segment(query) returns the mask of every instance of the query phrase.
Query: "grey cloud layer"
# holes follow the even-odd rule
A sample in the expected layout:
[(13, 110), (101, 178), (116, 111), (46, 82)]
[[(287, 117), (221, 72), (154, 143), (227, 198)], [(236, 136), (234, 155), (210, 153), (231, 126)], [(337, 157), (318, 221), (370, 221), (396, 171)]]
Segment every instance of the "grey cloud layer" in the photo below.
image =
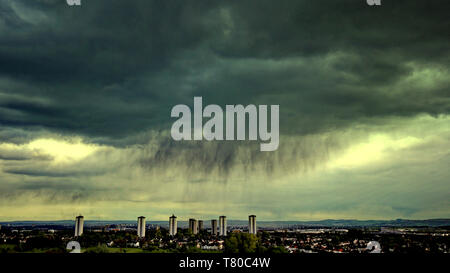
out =
[[(169, 111), (174, 104), (191, 103), (193, 95), (203, 95), (206, 103), (280, 103), (282, 131), (303, 134), (326, 130), (333, 126), (346, 126), (367, 117), (401, 115), (411, 116), (420, 113), (440, 114), (449, 112), (448, 80), (424, 90), (392, 85), (414, 72), (414, 68), (431, 67), (447, 75), (449, 58), (446, 12), (447, 1), (386, 1), (383, 7), (375, 10), (361, 1), (199, 1), (192, 2), (168, 1), (87, 1), (81, 9), (69, 8), (61, 1), (3, 1), (0, 7), (1, 16), (0, 60), (1, 94), (23, 95), (9, 98), (3, 95), (0, 104), (2, 127), (43, 128), (66, 134), (81, 134), (114, 143), (150, 129), (166, 129), (170, 126)], [(32, 101), (35, 96), (45, 101)]]
[[(144, 203), (170, 201), (190, 204), (182, 207), (202, 211), (198, 199), (218, 205), (232, 203), (236, 210), (264, 208), (270, 218), (292, 215), (299, 211), (327, 216), (328, 211), (356, 214), (373, 209), (373, 215), (435, 215), (425, 212), (448, 206), (444, 196), (448, 191), (448, 170), (433, 174), (426, 171), (443, 169), (449, 162), (448, 153), (435, 157), (438, 150), (448, 151), (448, 117), (450, 106), (449, 1), (383, 1), (383, 6), (374, 8), (359, 0), (335, 1), (203, 1), (96, 0), (83, 2), (82, 8), (70, 8), (61, 0), (0, 0), (0, 143), (24, 144), (38, 138), (61, 139), (81, 136), (84, 142), (100, 144), (104, 149), (74, 164), (53, 165), (51, 156), (24, 149), (0, 149), (0, 203), (65, 204), (84, 204), (99, 201)], [(193, 105), (193, 96), (203, 96), (203, 104), (280, 104), (281, 139), (278, 152), (261, 154), (256, 143), (240, 142), (173, 142), (168, 133), (171, 125), (170, 110), (176, 104)], [(414, 147), (375, 167), (350, 172), (324, 173), (320, 178), (297, 176), (324, 165), (352, 145), (363, 143), (369, 136), (382, 132), (423, 139), (435, 133), (436, 139), (424, 141), (433, 148)], [(422, 196), (427, 178), (434, 184), (428, 198)], [(420, 116), (433, 116), (434, 120), (416, 121)], [(372, 191), (381, 202), (369, 196)], [(419, 157), (418, 163), (409, 159)], [(296, 203), (300, 198), (304, 207)]]

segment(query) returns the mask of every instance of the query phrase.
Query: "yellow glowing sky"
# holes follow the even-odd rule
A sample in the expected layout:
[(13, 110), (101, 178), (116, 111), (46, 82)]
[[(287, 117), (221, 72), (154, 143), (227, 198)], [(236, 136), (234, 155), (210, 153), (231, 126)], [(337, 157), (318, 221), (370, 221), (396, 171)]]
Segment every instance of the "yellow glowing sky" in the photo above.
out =
[(31, 142), (26, 145), (26, 148), (33, 150), (37, 153), (51, 155), (54, 159), (55, 163), (65, 163), (73, 161), (77, 161), (82, 159), (92, 154), (98, 150), (99, 146), (96, 145), (83, 143), (82, 138), (70, 139), (68, 142), (67, 140), (55, 139), (44, 138), (42, 139), (38, 139)]

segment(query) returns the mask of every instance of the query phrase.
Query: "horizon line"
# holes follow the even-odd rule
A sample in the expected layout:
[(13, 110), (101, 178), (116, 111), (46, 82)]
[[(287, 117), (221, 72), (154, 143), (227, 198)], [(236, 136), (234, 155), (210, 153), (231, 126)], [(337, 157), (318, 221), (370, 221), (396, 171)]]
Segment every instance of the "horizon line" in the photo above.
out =
[[(450, 221), (450, 218), (438, 218), (416, 219), (401, 218), (391, 219), (337, 219), (327, 218), (329, 219), (313, 220), (257, 220), (260, 222), (309, 222), (332, 221), (396, 221), (400, 220), (413, 221), (425, 221), (442, 220), (446, 220)], [(0, 223), (17, 222), (47, 222), (68, 221), (75, 221), (75, 219), (61, 219), (57, 220), (0, 220)], [(118, 220), (108, 219), (107, 220), (101, 219), (84, 219), (84, 221), (105, 221), (103, 222), (112, 221), (116, 222), (121, 221), (136, 221), (137, 217), (134, 219), (122, 219)], [(236, 219), (228, 218), (228, 221), (246, 221), (249, 219)], [(200, 220), (212, 220), (217, 218), (197, 218), (193, 219)], [(167, 221), (169, 220), (149, 220), (146, 222), (156, 222)], [(181, 221), (189, 221), (189, 218), (186, 218), (186, 220), (178, 220)]]

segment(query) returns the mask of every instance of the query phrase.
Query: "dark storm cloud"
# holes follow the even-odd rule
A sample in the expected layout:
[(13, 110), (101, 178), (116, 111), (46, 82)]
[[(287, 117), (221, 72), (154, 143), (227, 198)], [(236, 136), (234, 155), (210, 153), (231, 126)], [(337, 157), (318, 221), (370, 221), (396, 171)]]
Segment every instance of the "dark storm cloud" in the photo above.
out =
[[(35, 23), (32, 19), (19, 21), (22, 27), (6, 29), (7, 37), (2, 38), (1, 58), (4, 64), (1, 73), (36, 81), (51, 82), (70, 81), (81, 82), (89, 80), (97, 84), (117, 83), (136, 73), (161, 69), (179, 47), (187, 48), (197, 42), (203, 33), (202, 28), (196, 27), (197, 12), (207, 12), (208, 3), (184, 6), (168, 1), (137, 1), (130, 3), (119, 1), (94, 1), (84, 3), (83, 9), (71, 9), (62, 1), (42, 1), (30, 5), (30, 1), (4, 2), (2, 10), (8, 13), (21, 13), (22, 9), (29, 9), (33, 12), (45, 15), (47, 19)], [(7, 17), (3, 19), (7, 26), (11, 26), (11, 21), (17, 21), (20, 15), (12, 16), (14, 20)]]
[(365, 1), (344, 0), (340, 1), (258, 1), (258, 5), (251, 1), (223, 1), (232, 8), (231, 18), (235, 21), (237, 31), (233, 32), (233, 38), (223, 45), (223, 55), (242, 57), (282, 58), (292, 56), (322, 54), (339, 48), (374, 54), (385, 53), (394, 53), (394, 49), (405, 51), (397, 57), (406, 57), (438, 60), (448, 52), (446, 31), (449, 26), (446, 9), (449, 5), (444, 1), (384, 1), (383, 6), (376, 9), (367, 5)]
[[(446, 85), (427, 88), (397, 86), (398, 81), (412, 74), (417, 67), (431, 68), (448, 73), (449, 51), (447, 1), (383, 1), (382, 7), (368, 7), (364, 1), (101, 1), (84, 1), (81, 8), (69, 7), (62, 1), (1, 1), (0, 6), (0, 77), (9, 80), (0, 83), (0, 94), (21, 95), (14, 98), (0, 97), (0, 126), (5, 128), (44, 129), (63, 134), (81, 134), (95, 141), (117, 145), (147, 142), (141, 134), (150, 129), (163, 130), (170, 128), (170, 108), (179, 103), (192, 104), (193, 95), (203, 95), (205, 103), (281, 104), (281, 133), (306, 134), (330, 130), (359, 122), (370, 122), (370, 117), (413, 116), (422, 112), (436, 115), (449, 113), (449, 91)], [(13, 88), (18, 81), (21, 85)]]
[[(369, 7), (364, 0), (280, 0), (198, 0), (194, 1), (172, 0), (82, 0), (82, 7), (69, 7), (64, 0), (0, 0), (0, 208), (0, 217), (71, 217), (76, 212), (93, 215), (135, 218), (138, 203), (142, 203), (142, 213), (161, 214), (166, 220), (167, 209), (213, 216), (219, 211), (231, 215), (247, 215), (248, 211), (267, 218), (300, 217), (328, 218), (333, 217), (424, 217), (448, 215), (448, 116), (450, 105), (448, 12), (450, 1), (418, 1), (383, 0), (381, 7)], [(175, 142), (170, 137), (170, 109), (177, 104), (193, 105), (193, 96), (203, 96), (203, 104), (280, 104), (280, 146), (276, 152), (261, 153), (257, 142)]]

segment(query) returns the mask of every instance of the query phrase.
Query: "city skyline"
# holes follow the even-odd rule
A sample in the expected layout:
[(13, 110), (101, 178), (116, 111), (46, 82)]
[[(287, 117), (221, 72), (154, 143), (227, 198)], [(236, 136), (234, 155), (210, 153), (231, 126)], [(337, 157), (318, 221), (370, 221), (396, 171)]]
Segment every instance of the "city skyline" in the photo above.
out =
[[(417, 222), (395, 220), (391, 223), (371, 223), (367, 225), (318, 225), (308, 226), (292, 223), (281, 226), (273, 223), (256, 228), (256, 215), (249, 215), (248, 221), (234, 222), (224, 228), (228, 233), (222, 237), (217, 234), (217, 219), (213, 219), (210, 227), (206, 226), (203, 230), (199, 228), (198, 233), (194, 232), (196, 219), (192, 219), (184, 225), (178, 228), (176, 234), (172, 233), (174, 214), (164, 224), (143, 224), (144, 216), (140, 216), (134, 221), (126, 223), (113, 223), (101, 222), (87, 223), (83, 233), (83, 216), (79, 215), (68, 224), (63, 222), (46, 223), (26, 222), (15, 225), (6, 224), (3, 229), (0, 225), (0, 236), (4, 243), (0, 245), (2, 253), (163, 253), (238, 253), (242, 254), (321, 253), (351, 253), (356, 254), (377, 253), (418, 253), (439, 254), (448, 253), (449, 220)], [(222, 224), (225, 217), (220, 216)]]
[[(205, 229), (204, 220), (189, 218), (188, 223), (188, 230), (194, 235), (198, 234)], [(137, 219), (136, 230), (138, 238), (144, 238), (146, 233), (147, 228), (150, 224), (146, 223), (146, 216), (138, 216)], [(80, 215), (75, 218), (74, 229), (75, 231), (73, 236), (78, 237), (83, 234), (84, 224), (84, 216)], [(169, 218), (168, 224), (170, 236), (176, 236), (177, 232), (177, 217), (173, 214)], [(256, 215), (249, 215), (248, 229), (248, 233), (256, 235), (258, 230), (256, 223)], [(219, 216), (219, 236), (226, 236), (228, 228), (226, 220), (226, 216)], [(211, 235), (217, 235), (217, 219), (211, 219)]]

